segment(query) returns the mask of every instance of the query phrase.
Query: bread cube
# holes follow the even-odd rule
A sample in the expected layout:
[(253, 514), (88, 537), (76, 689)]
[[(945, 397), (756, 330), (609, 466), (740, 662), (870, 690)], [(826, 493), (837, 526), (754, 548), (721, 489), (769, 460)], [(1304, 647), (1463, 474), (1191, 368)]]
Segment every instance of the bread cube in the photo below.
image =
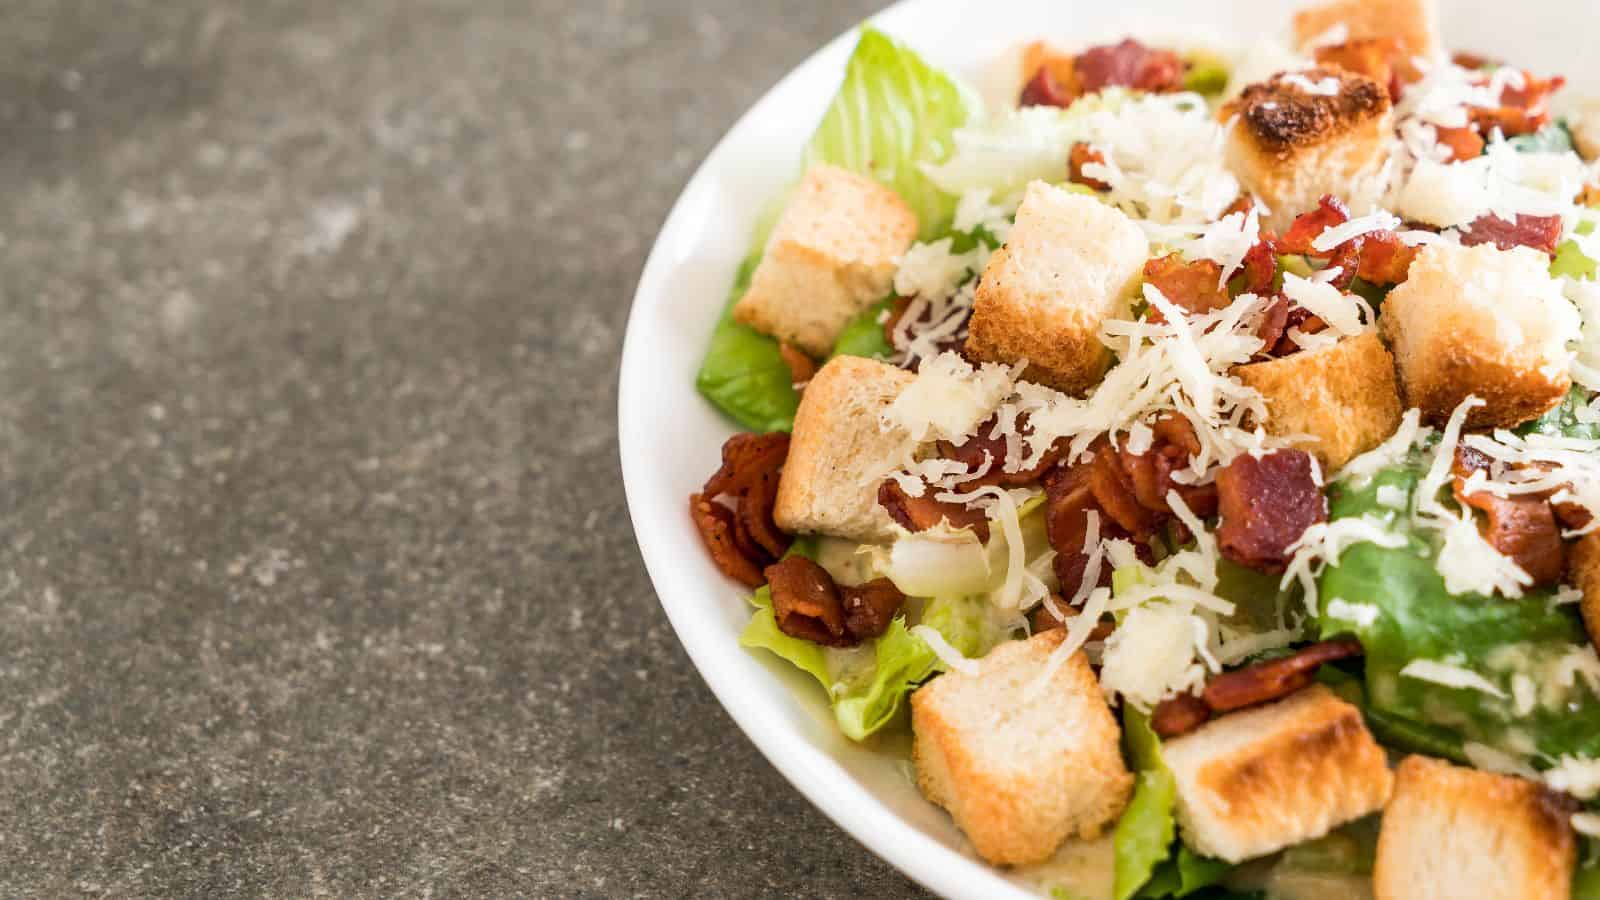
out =
[(1423, 248), (1410, 268), (1408, 279), (1393, 290), (1385, 301), (1380, 323), (1396, 358), (1402, 396), (1407, 406), (1419, 408), (1426, 420), (1441, 424), (1469, 394), (1486, 401), (1467, 416), (1470, 427), (1511, 427), (1539, 416), (1563, 400), (1571, 386), (1567, 343), (1578, 339), (1581, 322), (1548, 270), (1549, 257), (1525, 246), (1503, 251), (1491, 244), (1468, 247), (1437, 243)]
[(1003, 643), (978, 662), (978, 674), (945, 673), (912, 694), (913, 757), (920, 789), (933, 802), (947, 809), (983, 858), (994, 864), (1022, 864), (1044, 861), (1069, 837), (1095, 838), (1114, 824), (1129, 800), (1134, 781), (1119, 752), (1119, 729), (1081, 650), (1059, 667), (1041, 691), (1029, 692), (1065, 633), (1057, 628), (1023, 641)]
[(888, 295), (901, 256), (919, 231), (916, 215), (895, 192), (868, 178), (827, 164), (810, 168), (788, 202), (769, 239), (748, 290), (734, 305), (734, 318), (750, 327), (795, 345), (815, 357), (826, 357), (844, 326), (864, 308)]
[(1576, 856), (1575, 837), (1569, 822), (1576, 805), (1546, 787), (1525, 779), (1475, 770), (1420, 756), (1410, 756), (1397, 769), (1393, 796), (1383, 817), (1374, 872), (1374, 900), (1467, 900), (1481, 898), (1500, 900), (1569, 900)]
[(1310, 435), (1309, 439), (1295, 445), (1317, 456), (1326, 473), (1336, 471), (1354, 457), (1379, 445), (1397, 430), (1403, 413), (1394, 374), (1394, 361), (1374, 328), (1326, 348), (1298, 352), (1287, 357), (1239, 366), (1233, 372), (1244, 384), (1262, 394), (1269, 412), (1263, 428), (1272, 435)]
[(1586, 161), (1593, 162), (1600, 158), (1600, 101), (1591, 100), (1581, 101), (1567, 115), (1567, 125), (1573, 137), (1575, 146), (1581, 157)]
[(1319, 68), (1293, 73), (1280, 73), (1264, 82), (1249, 85), (1222, 109), (1224, 118), (1230, 120), (1225, 147), (1226, 162), (1242, 184), (1264, 202), (1270, 212), (1263, 224), (1274, 231), (1285, 232), (1297, 215), (1316, 208), (1323, 195), (1335, 195), (1360, 215), (1373, 207), (1385, 190), (1387, 163), (1393, 151), (1393, 115), (1387, 87), (1361, 75), (1330, 68)]
[(1568, 580), (1582, 590), (1581, 614), (1591, 642), (1600, 651), (1600, 530), (1583, 536), (1573, 545), (1568, 557), (1569, 569)]
[(1433, 58), (1443, 56), (1443, 46), (1440, 39), (1439, 18), (1436, 0), (1333, 0), (1326, 3), (1301, 10), (1294, 14), (1292, 24), (1295, 45), (1303, 50), (1315, 41), (1342, 25), (1348, 39), (1392, 38), (1411, 55)]
[(1177, 782), (1177, 817), (1187, 843), (1198, 852), (1236, 863), (1326, 835), (1332, 829), (1383, 808), (1393, 783), (1384, 752), (1367, 730), (1359, 710), (1318, 684), (1274, 703), (1226, 715), (1163, 745), (1163, 756)]
[(795, 418), (789, 453), (781, 474), (774, 512), (775, 522), (787, 532), (833, 535), (865, 543), (887, 543), (899, 532), (887, 512), (876, 502), (879, 481), (898, 465), (913, 443), (903, 429), (883, 427), (882, 414), (914, 376), (909, 372), (874, 360), (842, 355), (829, 361), (814, 375), (804, 391)]
[(965, 351), (974, 360), (1012, 363), (1025, 359), (1029, 364), (1025, 378), (1071, 393), (1082, 393), (1100, 381), (1110, 363), (1110, 351), (1100, 340), (1101, 324), (1110, 318), (1127, 316), (1150, 249), (1143, 231), (1126, 215), (1092, 197), (1036, 181), (1027, 188), (1006, 245), (991, 256), (978, 285)]

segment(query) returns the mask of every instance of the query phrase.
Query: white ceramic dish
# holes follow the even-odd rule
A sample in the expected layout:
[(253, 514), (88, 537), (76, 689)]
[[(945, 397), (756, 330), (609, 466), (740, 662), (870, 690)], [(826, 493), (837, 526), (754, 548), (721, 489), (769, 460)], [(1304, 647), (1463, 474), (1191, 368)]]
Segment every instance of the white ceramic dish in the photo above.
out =
[[(687, 516), (687, 498), (718, 465), (720, 445), (735, 429), (693, 390), (694, 373), (763, 204), (797, 174), (800, 152), (839, 84), (854, 38), (853, 31), (830, 42), (770, 90), (720, 142), (690, 181), (663, 227), (641, 277), (627, 331), (620, 376), (619, 431), (623, 477), (639, 546), (660, 600), (690, 657), (730, 715), (772, 763), (817, 807), (875, 853), (935, 892), (951, 898), (1023, 898), (1035, 895), (973, 857), (948, 817), (922, 799), (896, 759), (854, 745), (840, 734), (814, 681), (775, 657), (747, 653), (736, 641), (750, 611), (741, 588), (715, 570)], [(1207, 5), (1185, 0), (983, 0), (904, 0), (873, 18), (878, 26), (912, 45), (932, 61), (980, 83), (989, 65), (1023, 40), (1052, 36), (1066, 43), (1123, 36), (1208, 35), (1241, 45), (1257, 34), (1286, 32), (1291, 5), (1278, 0), (1221, 0)], [(1568, 94), (1593, 90), (1600, 81), (1600, 59), (1581, 37), (1587, 10), (1582, 0), (1460, 0), (1443, 0), (1445, 33), (1450, 46), (1487, 53), (1569, 80)]]

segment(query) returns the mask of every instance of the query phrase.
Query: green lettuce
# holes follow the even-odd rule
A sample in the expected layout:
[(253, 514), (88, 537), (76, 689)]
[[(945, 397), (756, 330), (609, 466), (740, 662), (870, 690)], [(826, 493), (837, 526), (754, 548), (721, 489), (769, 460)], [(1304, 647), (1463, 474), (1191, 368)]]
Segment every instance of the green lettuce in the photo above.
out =
[[(831, 699), (835, 719), (841, 731), (853, 740), (863, 740), (893, 722), (911, 691), (945, 667), (943, 663), (921, 638), (911, 632), (907, 615), (896, 616), (885, 633), (863, 649), (845, 652), (831, 651), (812, 642), (784, 635), (775, 623), (769, 586), (761, 586), (749, 600), (756, 608), (740, 639), (741, 646), (769, 651), (814, 677)], [(932, 599), (922, 607), (919, 623), (933, 628), (953, 647), (968, 657), (979, 657), (1012, 634), (997, 627), (983, 606), (983, 598)]]
[(1115, 900), (1142, 898), (1188, 897), (1219, 882), (1233, 867), (1228, 863), (1198, 855), (1176, 839), (1176, 781), (1161, 757), (1160, 741), (1150, 725), (1148, 716), (1128, 705), (1123, 710), (1124, 752), (1138, 773), (1133, 796), (1113, 832)]
[(879, 318), (893, 304), (893, 298), (885, 298), (856, 315), (840, 334), (832, 351), (831, 356), (858, 356), (885, 360), (894, 354), (894, 349), (887, 339)]
[(921, 166), (941, 162), (951, 153), (953, 133), (981, 112), (977, 98), (955, 78), (927, 64), (918, 54), (872, 26), (865, 26), (847, 67), (843, 84), (805, 151), (805, 167), (825, 162), (867, 175), (893, 190), (916, 212), (922, 235), (927, 239), (945, 233), (957, 199), (931, 184)]
[(1564, 437), (1588, 440), (1600, 440), (1600, 424), (1581, 421), (1577, 414), (1591, 402), (1588, 390), (1575, 384), (1562, 402), (1540, 417), (1517, 428), (1516, 432), (1521, 435), (1538, 434), (1556, 437)]
[[(1551, 276), (1578, 279), (1592, 279), (1596, 276), (1597, 262), (1584, 254), (1576, 241), (1569, 239), (1560, 244), (1550, 267)], [(1593, 222), (1584, 221), (1578, 224), (1576, 230), (1578, 234), (1586, 235), (1592, 233), (1595, 227)]]
[[(1390, 549), (1367, 543), (1354, 545), (1320, 577), (1323, 637), (1353, 633), (1365, 647), (1365, 691), (1368, 713), (1395, 727), (1413, 727), (1413, 737), (1450, 743), (1454, 740), (1474, 741), (1515, 753), (1526, 752), (1528, 745), (1547, 757), (1600, 755), (1600, 700), (1579, 681), (1563, 692), (1555, 683), (1562, 659), (1588, 645), (1581, 622), (1572, 606), (1555, 606), (1549, 590), (1529, 591), (1520, 599), (1448, 594), (1436, 566), (1437, 551), (1429, 535), (1417, 533), (1401, 516), (1390, 527), (1409, 538), (1406, 546)], [(1391, 514), (1376, 498), (1385, 485), (1414, 493), (1423, 471), (1420, 458), (1379, 473), (1366, 487), (1337, 486), (1331, 499), (1330, 518)], [(1502, 696), (1400, 676), (1400, 671), (1413, 660), (1450, 660), (1486, 678)], [(1514, 713), (1511, 682), (1515, 674), (1527, 675), (1541, 691), (1553, 691), (1524, 716)], [(1339, 612), (1371, 604), (1378, 612), (1370, 621), (1357, 621), (1327, 612), (1334, 601), (1345, 601)]]
[(1205, 51), (1195, 51), (1187, 55), (1183, 89), (1209, 96), (1219, 95), (1226, 89), (1230, 76), (1227, 61), (1219, 55)]
[(696, 378), (696, 387), (705, 397), (744, 428), (754, 432), (790, 431), (798, 404), (798, 395), (794, 388), (792, 371), (782, 357), (776, 340), (734, 320), (732, 316), (732, 306), (748, 287), (759, 256), (758, 252), (744, 261), (738, 271), (728, 302), (712, 334), (708, 349)]
[(1519, 152), (1548, 153), (1576, 152), (1572, 136), (1563, 120), (1551, 123), (1532, 133), (1509, 138), (1507, 142)]
[[(917, 212), (924, 234), (937, 234), (946, 227), (956, 201), (926, 181), (919, 166), (942, 160), (949, 151), (952, 133), (976, 113), (977, 106), (957, 80), (929, 66), (914, 52), (867, 25), (848, 64), (845, 80), (804, 153), (806, 167), (825, 162), (870, 176), (895, 190)], [(778, 341), (732, 319), (732, 306), (747, 290), (768, 233), (782, 206), (777, 204), (766, 215), (753, 240), (754, 250), (739, 269), (726, 309), (716, 325), (695, 383), (699, 392), (747, 431), (790, 431), (798, 401), (791, 372), (780, 355)], [(869, 337), (859, 329), (848, 352), (875, 356), (882, 347), (858, 342)]]

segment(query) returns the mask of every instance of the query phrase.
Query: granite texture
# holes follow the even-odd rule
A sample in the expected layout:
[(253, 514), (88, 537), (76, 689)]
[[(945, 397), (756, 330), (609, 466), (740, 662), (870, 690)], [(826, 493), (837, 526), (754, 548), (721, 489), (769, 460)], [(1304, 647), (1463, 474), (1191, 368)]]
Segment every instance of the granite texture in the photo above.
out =
[(824, 820), (767, 765), (724, 715), (679, 648), (644, 575), (627, 519), (615, 451), (615, 371), (630, 296), (655, 230), (697, 162), (746, 105), (815, 47), (871, 11), (873, 0), (666, 3), (653, 0), (8, 0), (0, 17), (0, 819), (0, 897), (915, 896), (921, 892)]

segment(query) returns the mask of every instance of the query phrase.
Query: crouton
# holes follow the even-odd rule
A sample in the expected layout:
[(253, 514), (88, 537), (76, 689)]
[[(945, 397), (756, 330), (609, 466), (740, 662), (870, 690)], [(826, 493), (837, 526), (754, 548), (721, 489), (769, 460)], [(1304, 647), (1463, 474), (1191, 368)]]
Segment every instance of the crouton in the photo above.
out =
[(773, 231), (747, 290), (734, 306), (733, 317), (752, 328), (798, 346), (814, 357), (826, 357), (844, 326), (865, 307), (889, 294), (899, 259), (919, 231), (916, 215), (895, 192), (867, 178), (833, 166), (817, 165), (805, 173)]
[(1583, 159), (1590, 162), (1600, 159), (1600, 102), (1589, 100), (1581, 103), (1567, 115), (1567, 123), (1577, 150)]
[(1568, 900), (1577, 852), (1569, 818), (1576, 808), (1569, 800), (1544, 786), (1522, 778), (1479, 771), (1419, 756), (1405, 758), (1397, 770), (1393, 796), (1383, 817), (1374, 872), (1374, 900), (1463, 900), (1467, 898), (1494, 898), (1498, 900)]
[(1280, 73), (1264, 82), (1249, 85), (1222, 109), (1223, 120), (1232, 120), (1224, 147), (1227, 164), (1243, 185), (1263, 201), (1271, 212), (1264, 224), (1273, 231), (1286, 231), (1297, 215), (1315, 208), (1323, 196), (1333, 194), (1359, 214), (1371, 209), (1385, 190), (1385, 172), (1393, 147), (1393, 115), (1387, 87), (1362, 75), (1331, 68), (1316, 68), (1300, 72)]
[(1326, 3), (1295, 12), (1292, 21), (1294, 44), (1302, 50), (1341, 26), (1346, 40), (1392, 38), (1411, 55), (1435, 58), (1443, 55), (1443, 46), (1440, 39), (1439, 16), (1435, 0), (1333, 0)]
[(889, 542), (897, 533), (895, 524), (877, 501), (878, 483), (913, 444), (902, 428), (886, 428), (879, 417), (914, 376), (905, 370), (862, 357), (840, 356), (827, 362), (808, 383), (796, 414), (788, 457), (781, 474), (774, 512), (775, 522), (787, 532), (826, 534), (868, 543)]
[(1344, 466), (1350, 459), (1379, 445), (1397, 430), (1403, 413), (1395, 380), (1393, 358), (1384, 346), (1375, 328), (1326, 348), (1305, 351), (1281, 358), (1237, 367), (1233, 373), (1245, 384), (1261, 393), (1269, 411), (1263, 426), (1271, 435), (1310, 435), (1296, 445), (1317, 456), (1325, 471), (1332, 472)]
[(1198, 852), (1237, 863), (1326, 835), (1330, 830), (1382, 808), (1393, 786), (1384, 751), (1368, 732), (1359, 710), (1318, 684), (1277, 702), (1216, 718), (1194, 732), (1163, 744), (1163, 756), (1177, 783), (1177, 818), (1188, 844)]
[(1569, 575), (1568, 580), (1583, 592), (1580, 607), (1583, 621), (1592, 643), (1600, 651), (1600, 530), (1583, 536), (1573, 545), (1568, 558)]
[(997, 647), (979, 662), (977, 674), (946, 673), (912, 694), (913, 757), (919, 787), (930, 800), (948, 810), (982, 857), (993, 864), (1023, 864), (1046, 860), (1068, 837), (1094, 838), (1113, 825), (1127, 804), (1134, 782), (1119, 752), (1119, 730), (1082, 651), (1072, 655), (1039, 691), (1029, 692), (1065, 634), (1060, 628)]
[(1410, 269), (1408, 279), (1388, 294), (1380, 323), (1396, 358), (1402, 397), (1408, 406), (1419, 408), (1427, 421), (1442, 423), (1469, 394), (1486, 402), (1466, 418), (1470, 427), (1511, 427), (1541, 415), (1561, 401), (1570, 389), (1566, 342), (1578, 339), (1581, 322), (1548, 272), (1549, 258), (1526, 246), (1503, 251), (1490, 244), (1468, 247), (1437, 243), (1423, 248)]
[(1100, 340), (1101, 324), (1109, 319), (1127, 315), (1150, 249), (1144, 233), (1125, 214), (1093, 198), (1036, 181), (1028, 187), (1005, 246), (991, 256), (978, 285), (965, 350), (975, 360), (1010, 363), (1026, 360), (1029, 365), (1024, 377), (1069, 393), (1081, 393), (1099, 382), (1110, 363), (1110, 351)]

